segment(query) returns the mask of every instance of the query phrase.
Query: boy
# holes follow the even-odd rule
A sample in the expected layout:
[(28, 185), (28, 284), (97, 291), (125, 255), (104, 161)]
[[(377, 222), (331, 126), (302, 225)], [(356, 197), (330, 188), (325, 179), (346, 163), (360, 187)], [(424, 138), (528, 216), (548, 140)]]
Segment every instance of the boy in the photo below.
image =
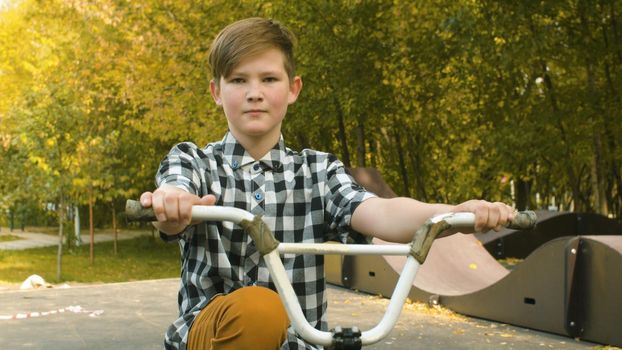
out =
[[(336, 237), (341, 241), (352, 240), (363, 243), (371, 236), (394, 242), (410, 242), (414, 231), (432, 215), (452, 211), (470, 211), (476, 214), (476, 230), (497, 229), (511, 219), (513, 210), (504, 204), (473, 200), (456, 206), (423, 203), (407, 198), (381, 199), (361, 188), (346, 173), (342, 163), (329, 154), (308, 149), (298, 153), (286, 148), (281, 133), (281, 124), (289, 105), (295, 102), (302, 88), (302, 79), (295, 75), (293, 51), (294, 36), (277, 22), (260, 18), (250, 18), (230, 24), (216, 37), (210, 50), (209, 61), (213, 76), (210, 87), (214, 102), (223, 108), (229, 129), (221, 142), (210, 143), (203, 150), (190, 143), (182, 143), (174, 147), (162, 162), (156, 178), (159, 189), (141, 195), (142, 206), (152, 206), (158, 219), (154, 224), (167, 238), (180, 240), (182, 259), (181, 287), (179, 293), (180, 316), (167, 331), (165, 342), (166, 348), (197, 349), (314, 349), (319, 347), (303, 342), (288, 326), (289, 321), (264, 265), (254, 245), (240, 228), (230, 223), (190, 223), (191, 205), (217, 205), (238, 207), (263, 216), (280, 242), (323, 242)], [(326, 330), (326, 308), (323, 257), (311, 255), (287, 255), (282, 258), (307, 319), (316, 328)]]

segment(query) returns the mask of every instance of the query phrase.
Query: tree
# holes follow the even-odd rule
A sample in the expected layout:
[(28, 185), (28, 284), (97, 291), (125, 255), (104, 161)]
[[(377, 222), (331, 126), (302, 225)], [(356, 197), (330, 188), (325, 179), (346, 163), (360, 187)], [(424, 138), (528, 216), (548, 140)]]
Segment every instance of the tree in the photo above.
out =
[[(39, 1), (24, 0), (0, 11), (0, 136), (2, 149), (0, 173), (6, 178), (0, 200), (4, 209), (22, 203), (42, 207), (45, 202), (93, 205), (93, 218), (112, 217), (114, 227), (119, 200), (152, 188), (153, 174), (160, 160), (175, 142), (193, 141), (199, 145), (219, 139), (226, 129), (223, 114), (211, 100), (206, 55), (211, 40), (223, 26), (241, 17), (260, 16), (278, 19), (298, 34), (298, 72), (306, 83), (302, 94), (289, 112), (283, 132), (291, 148), (311, 147), (335, 153), (349, 166), (376, 166), (398, 192), (426, 201), (456, 202), (473, 197), (516, 202), (519, 208), (543, 208), (554, 202), (566, 209), (600, 212), (622, 217), (621, 123), (622, 45), (619, 18), (622, 6), (618, 1), (565, 0), (560, 2), (428, 1), (303, 2), (223, 1), (192, 2), (167, 0), (114, 1), (110, 0)], [(33, 197), (31, 188), (38, 188), (41, 195)]]

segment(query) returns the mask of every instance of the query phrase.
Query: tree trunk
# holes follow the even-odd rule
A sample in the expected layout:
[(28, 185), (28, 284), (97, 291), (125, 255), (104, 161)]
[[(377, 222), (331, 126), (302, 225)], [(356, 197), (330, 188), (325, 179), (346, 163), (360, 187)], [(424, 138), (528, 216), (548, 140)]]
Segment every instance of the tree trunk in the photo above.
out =
[(24, 205), (20, 205), (20, 227), (22, 232), (25, 232), (25, 223), (26, 219), (25, 210), (23, 206)]
[(598, 130), (594, 130), (594, 151), (592, 157), (592, 187), (593, 187), (595, 203), (594, 204), (596, 212), (603, 215), (607, 215), (608, 211), (605, 192), (603, 175), (602, 173), (603, 169), (602, 164), (602, 144), (600, 134)]
[(357, 140), (357, 167), (366, 167), (366, 154), (365, 137), (365, 133), (364, 126), (363, 122), (359, 120), (356, 130)]
[[(617, 151), (616, 139), (613, 130), (615, 126), (611, 126), (611, 118), (603, 118), (604, 142), (603, 146), (607, 155), (607, 170), (603, 169), (602, 176), (603, 180), (607, 179), (606, 191), (607, 207), (609, 212), (619, 218), (622, 213), (622, 182), (618, 170), (620, 167), (618, 160), (613, 156)], [(616, 63), (614, 59), (609, 60), (605, 59), (603, 65), (603, 72), (608, 89), (607, 90), (609, 94), (608, 100), (612, 100), (618, 106), (620, 102), (620, 98), (611, 74), (610, 64), (615, 67)], [(601, 31), (603, 34), (603, 40), (606, 50), (610, 52), (611, 48), (607, 34), (607, 27), (601, 23)], [(603, 176), (604, 172), (613, 174), (611, 178)], [(612, 7), (611, 9), (611, 15), (614, 15)], [(614, 188), (617, 188), (617, 193), (615, 193)]]
[(117, 229), (116, 210), (114, 200), (112, 202), (112, 223), (114, 239), (113, 250), (115, 255), (117, 255), (117, 244), (118, 242)]
[(64, 215), (64, 195), (61, 189), (59, 200), (58, 214), (59, 218), (59, 225), (58, 238), (59, 236), (57, 255), (57, 273), (56, 277), (57, 281), (61, 281), (62, 273), (62, 264), (63, 242), (64, 220), (65, 213)]
[(344, 163), (345, 167), (351, 167), (350, 159), (348, 150), (346, 133), (345, 129), (344, 116), (338, 99), (334, 96), (334, 102), (337, 113), (338, 123), (338, 133), (339, 141), (341, 145), (341, 161)]
[(89, 224), (90, 246), (90, 264), (93, 265), (94, 263), (94, 237), (93, 216), (93, 196), (92, 189), (89, 189)]
[(371, 163), (370, 166), (375, 169), (377, 169), (377, 163), (376, 158), (378, 147), (378, 141), (376, 140), (370, 140), (368, 143), (370, 158)]
[(416, 132), (411, 130), (406, 129), (407, 137), (407, 141), (408, 151), (410, 155), (411, 161), (413, 165), (413, 174), (415, 183), (415, 187), (416, 191), (414, 195), (417, 200), (425, 201), (429, 200), (426, 189), (425, 180), (426, 175), (423, 167), (424, 167), (423, 163), (421, 159), (421, 150), (420, 148), (421, 144), (419, 135), (414, 135), (418, 137), (416, 141), (412, 135)]
[(598, 116), (603, 114), (602, 109), (598, 102), (599, 98), (595, 87), (594, 66), (595, 59), (594, 54), (594, 50), (589, 49), (592, 43), (590, 24), (586, 15), (585, 3), (580, 2), (577, 8), (581, 26), (581, 32), (586, 44), (585, 57), (584, 55), (586, 78), (586, 93), (585, 98), (588, 104), (592, 108), (586, 108), (588, 116), (592, 129), (592, 150), (590, 178), (590, 182), (592, 189), (593, 206), (595, 212), (605, 215), (607, 214), (604, 186), (604, 182), (602, 178), (602, 150), (601, 134), (599, 128), (602, 127), (598, 120)]
[(410, 191), (409, 176), (405, 162), (404, 153), (404, 149), (403, 151), (401, 136), (398, 127), (394, 126), (393, 130), (394, 134), (395, 143), (397, 150), (399, 166), (401, 174), (402, 182), (403, 187), (402, 192), (405, 196), (410, 197)]
[(516, 209), (520, 211), (531, 209), (530, 200), (530, 189), (531, 185), (529, 181), (525, 181), (519, 178), (515, 183), (516, 189), (515, 187), (516, 200), (515, 198), (516, 205)]
[(81, 246), (82, 242), (81, 237), (81, 226), (80, 221), (79, 206), (75, 204), (74, 209), (74, 228), (76, 243), (77, 246)]
[(615, 170), (614, 171), (615, 175), (615, 179), (617, 186), (617, 208), (616, 215), (618, 219), (622, 221), (622, 175), (619, 171)]
[(10, 227), (10, 232), (12, 232), (14, 228), (14, 219), (15, 213), (14, 215), (14, 210), (12, 207), (9, 211), (10, 222), (9, 229)]

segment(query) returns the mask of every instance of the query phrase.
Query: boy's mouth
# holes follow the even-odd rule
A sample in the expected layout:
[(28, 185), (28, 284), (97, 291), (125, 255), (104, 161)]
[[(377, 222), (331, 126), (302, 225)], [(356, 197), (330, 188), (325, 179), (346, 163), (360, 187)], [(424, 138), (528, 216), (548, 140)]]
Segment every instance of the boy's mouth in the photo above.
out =
[(246, 114), (255, 114), (264, 113), (268, 112), (266, 110), (258, 109), (250, 109), (252, 110), (247, 110), (243, 112)]

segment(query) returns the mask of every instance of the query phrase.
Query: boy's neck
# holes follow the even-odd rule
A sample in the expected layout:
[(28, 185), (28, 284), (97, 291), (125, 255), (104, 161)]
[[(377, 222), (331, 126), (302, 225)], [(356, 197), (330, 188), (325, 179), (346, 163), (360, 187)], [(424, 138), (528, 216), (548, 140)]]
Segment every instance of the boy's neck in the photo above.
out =
[(253, 159), (258, 160), (264, 157), (279, 141), (280, 137), (280, 132), (275, 136), (273, 135), (269, 137), (264, 136), (255, 138), (247, 136), (243, 136), (233, 135), (239, 143), (243, 146), (246, 151)]

